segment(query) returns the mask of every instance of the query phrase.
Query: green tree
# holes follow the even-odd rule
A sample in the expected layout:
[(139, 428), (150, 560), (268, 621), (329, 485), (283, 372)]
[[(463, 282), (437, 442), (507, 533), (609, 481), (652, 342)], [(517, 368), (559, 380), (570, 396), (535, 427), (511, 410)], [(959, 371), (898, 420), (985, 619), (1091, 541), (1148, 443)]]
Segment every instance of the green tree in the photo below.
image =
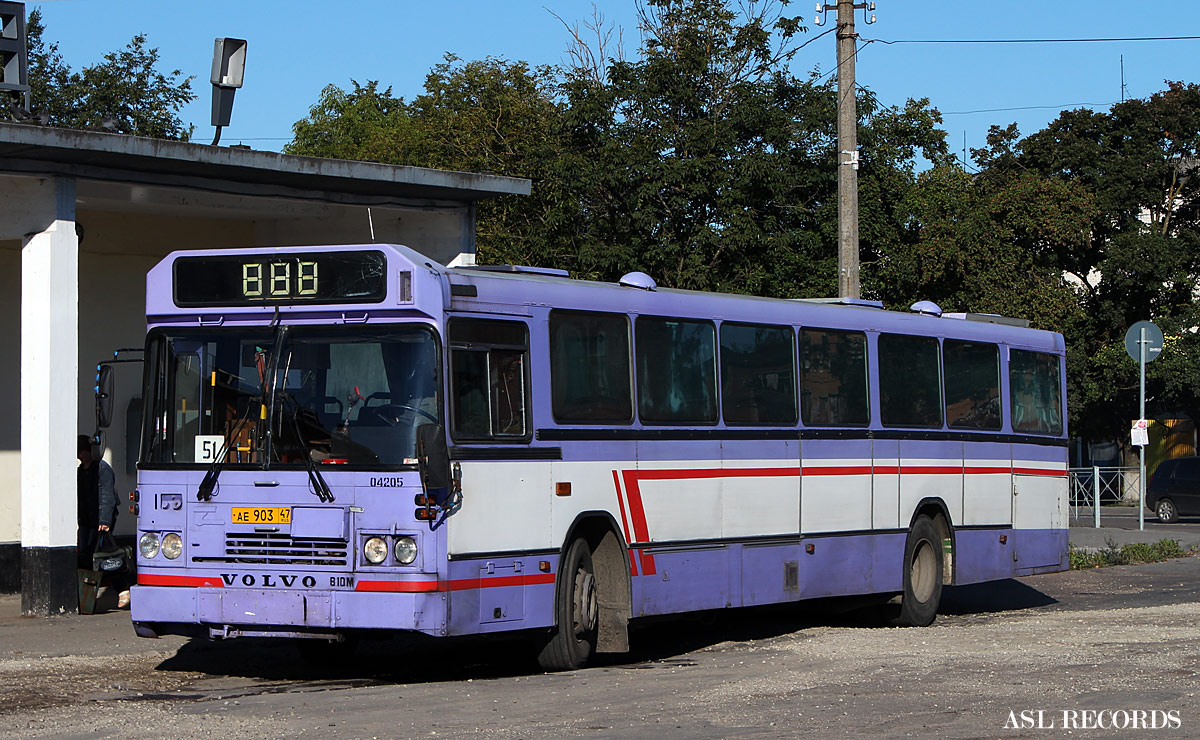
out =
[(403, 99), (392, 97), (391, 88), (380, 90), (377, 81), (370, 81), (364, 86), (352, 80), (352, 89), (347, 91), (331, 84), (323, 89), (317, 102), (309, 109), (309, 117), (293, 124), (293, 139), (283, 150), (288, 153), (317, 157), (357, 160), (420, 166), (426, 163), (417, 160), (403, 161), (417, 156), (410, 140), (419, 135)]
[[(667, 286), (793, 297), (832, 295), (836, 288), (836, 95), (830, 81), (797, 78), (787, 67), (802, 28), (797, 20), (781, 15), (782, 3), (743, 3), (736, 12), (728, 4), (691, 0), (648, 1), (641, 12), (643, 45), (637, 60), (612, 62), (604, 79), (584, 68), (566, 76), (567, 134), (563, 161), (581, 182), (577, 270), (611, 279), (625, 269), (642, 269)], [(935, 158), (944, 154), (943, 133), (934, 128), (936, 116), (922, 100), (898, 109), (880, 107), (868, 92), (861, 95), (863, 155), (862, 178), (868, 189), (862, 210), (869, 223), (863, 249), (868, 256), (896, 235), (895, 182), (910, 183), (916, 150)]]
[(1053, 257), (1062, 270), (1075, 277), (1083, 321), (1068, 337), (1077, 356), (1069, 380), (1077, 432), (1092, 437), (1123, 437), (1137, 411), (1137, 366), (1124, 355), (1123, 335), (1136, 320), (1153, 319), (1173, 340), (1163, 357), (1148, 367), (1149, 413), (1200, 415), (1200, 342), (1194, 333), (1200, 317), (1194, 298), (1200, 288), (1200, 170), (1200, 85), (1171, 82), (1166, 89), (1147, 98), (1119, 102), (1106, 112), (1067, 110), (1044, 129), (1018, 141), (1014, 129), (993, 131), (992, 146), (978, 157), (989, 177), (1006, 177), (1018, 169), (1056, 182), (1077, 184), (1088, 192), (1095, 206), (1085, 240), (1057, 243)]
[(44, 39), (45, 31), (40, 10), (36, 8), (29, 13), (26, 26), (28, 59), (28, 81), (30, 85), (30, 95), (34, 109), (42, 113), (50, 123), (65, 120), (71, 115), (76, 100), (68, 93), (70, 89), (70, 70), (63, 60), (56, 43), (47, 44)]
[(180, 70), (164, 73), (158, 70), (159, 52), (157, 48), (147, 48), (145, 34), (135, 35), (124, 49), (105, 54), (102, 61), (74, 73), (64, 62), (55, 42), (47, 44), (40, 11), (36, 8), (29, 13), (26, 27), (29, 53), (29, 76), (33, 113), (42, 117), (48, 125), (68, 128), (95, 129), (155, 138), (185, 140), (190, 138), (193, 127), (182, 122), (178, 115), (181, 108), (196, 97), (191, 88), (192, 77), (183, 78)]
[(424, 92), (409, 102), (393, 96), (390, 88), (381, 90), (376, 80), (363, 85), (353, 81), (350, 92), (328, 85), (306, 118), (293, 125), (295, 138), (284, 150), (290, 153), (529, 177), (536, 182), (532, 196), (483, 201), (478, 209), (477, 240), (480, 261), (537, 264), (552, 262), (557, 249), (550, 241), (560, 197), (555, 180), (546, 174), (555, 163), (559, 107), (554, 69), (493, 58), (467, 62), (450, 55), (427, 75)]
[[(482, 203), (478, 223), (479, 260), (564, 267), (581, 277), (612, 280), (628, 270), (646, 270), (663, 285), (795, 297), (833, 294), (836, 286), (836, 95), (830, 82), (816, 75), (799, 79), (787, 68), (802, 26), (784, 13), (786, 3), (764, 0), (737, 5), (703, 0), (651, 0), (641, 8), (642, 46), (632, 61), (572, 46), (573, 67), (562, 71), (495, 59), (467, 62), (450, 57), (429, 74), (423, 94), (405, 102), (373, 82), (347, 91), (329, 86), (306, 119), (297, 123), (289, 152), (488, 172), (532, 178), (533, 195)], [(940, 120), (925, 100), (887, 109), (862, 93), (864, 254), (871, 256), (900, 239), (907, 222), (900, 208), (905, 188), (913, 186), (916, 152), (933, 159), (945, 158), (944, 134), (935, 127)]]
[(576, 222), (582, 230), (577, 270), (610, 278), (621, 270), (641, 269), (666, 286), (759, 292), (767, 288), (771, 265), (764, 256), (776, 251), (802, 252), (806, 245), (796, 237), (809, 212), (790, 208), (803, 184), (788, 179), (787, 165), (800, 146), (827, 144), (822, 134), (797, 130), (794, 114), (812, 91), (787, 75), (778, 62), (787, 55), (779, 49), (793, 31), (789, 26), (776, 29), (762, 12), (740, 17), (723, 3), (657, 0), (642, 6), (642, 54), (636, 61), (615, 61), (608, 67), (607, 82), (582, 74), (569, 75), (565, 85), (569, 114), (566, 158), (571, 172), (584, 179)]
[(1058, 182), (1023, 172), (1002, 180), (982, 179), (948, 162), (921, 173), (901, 209), (912, 219), (909, 239), (887, 249), (877, 271), (882, 293), (889, 306), (902, 310), (919, 299), (935, 300), (944, 310), (991, 313), (1028, 318), (1033, 326), (1057, 331), (1080, 315), (1077, 296), (1054, 259), (1053, 246), (1084, 241), (1094, 210), (1087, 192), (1077, 184)]

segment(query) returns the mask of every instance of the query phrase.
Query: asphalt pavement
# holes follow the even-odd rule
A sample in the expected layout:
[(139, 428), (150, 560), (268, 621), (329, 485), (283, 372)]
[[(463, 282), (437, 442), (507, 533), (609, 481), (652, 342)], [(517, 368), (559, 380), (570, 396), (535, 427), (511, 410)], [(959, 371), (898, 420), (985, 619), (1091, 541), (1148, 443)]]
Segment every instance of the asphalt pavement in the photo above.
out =
[(1177, 540), (1183, 548), (1200, 550), (1200, 517), (1182, 517), (1173, 524), (1160, 523), (1152, 512), (1145, 512), (1140, 529), (1137, 506), (1101, 506), (1101, 528), (1095, 528), (1093, 508), (1084, 506), (1073, 507), (1071, 511), (1069, 540), (1072, 545), (1083, 548), (1114, 548), (1133, 543), (1154, 543), (1164, 539)]
[[(527, 642), (366, 640), (346, 662), (309, 665), (288, 641), (248, 638), (219, 642), (135, 639), (126, 612), (106, 609), (103, 614), (46, 619), (12, 618), (20, 599), (0, 596), (0, 737), (16, 740), (65, 740), (195, 738), (218, 740), (417, 738), (476, 740), (617, 740), (760, 740), (801, 737), (977, 739), (981, 738), (1120, 737), (1195, 738), (1200, 735), (1200, 700), (1194, 687), (1200, 644), (1200, 557), (1158, 563), (1070, 571), (946, 589), (938, 621), (924, 629), (887, 628), (878, 609), (849, 614), (832, 611), (827, 602), (646, 622), (631, 632), (631, 654), (603, 660), (588, 670), (549, 674), (539, 671)], [(1154, 732), (1148, 721), (1130, 728), (1129, 717), (1154, 715)], [(1019, 718), (1037, 717), (1037, 728)]]
[[(1129, 707), (1178, 712), (1187, 726), (1153, 733), (1157, 737), (1196, 737), (1195, 657), (1200, 649), (1200, 557), (1161, 563), (1054, 573), (946, 590), (938, 622), (924, 630), (882, 630), (869, 616), (845, 616), (821, 600), (796, 609), (764, 609), (638, 625), (632, 636), (633, 652), (587, 671), (542, 675), (524, 643), (371, 641), (349, 668), (313, 667), (287, 641), (251, 639), (212, 643), (181, 638), (138, 639), (111, 589), (101, 593), (95, 615), (41, 619), (20, 616), (20, 595), (0, 595), (0, 737), (77, 740), (111, 737), (145, 740), (176, 736), (226, 740), (279, 738), (458, 737), (486, 740), (542, 740), (571, 736), (657, 740), (669, 737), (725, 739), (821, 736), (979, 738), (1012, 734), (1005, 725), (1011, 711), (1047, 709), (1047, 717), (1080, 708)], [(1094, 529), (1091, 509), (1071, 510), (1070, 541), (1077, 547), (1111, 547), (1170, 538), (1187, 548), (1200, 548), (1200, 518), (1164, 525), (1148, 514), (1141, 531), (1135, 507), (1102, 507), (1100, 529)], [(937, 645), (937, 660), (929, 660), (929, 645)]]

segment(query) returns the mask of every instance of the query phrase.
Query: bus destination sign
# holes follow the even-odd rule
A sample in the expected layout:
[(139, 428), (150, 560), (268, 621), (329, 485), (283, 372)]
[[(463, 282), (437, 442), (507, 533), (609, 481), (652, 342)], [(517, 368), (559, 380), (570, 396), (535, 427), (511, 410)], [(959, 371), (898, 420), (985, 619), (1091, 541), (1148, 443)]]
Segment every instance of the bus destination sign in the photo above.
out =
[(333, 304), (382, 302), (386, 296), (385, 257), (380, 251), (346, 251), (252, 255), (210, 255), (178, 258), (174, 264), (174, 301), (178, 307), (200, 307), (324, 303)]

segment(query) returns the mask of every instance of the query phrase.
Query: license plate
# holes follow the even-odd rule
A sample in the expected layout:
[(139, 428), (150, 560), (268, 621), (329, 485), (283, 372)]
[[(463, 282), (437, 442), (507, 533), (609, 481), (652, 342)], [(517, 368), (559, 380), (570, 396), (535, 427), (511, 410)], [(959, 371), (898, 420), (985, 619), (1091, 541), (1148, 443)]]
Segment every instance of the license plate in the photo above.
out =
[(290, 524), (291, 518), (291, 509), (287, 507), (234, 507), (232, 511), (232, 522), (236, 524)]

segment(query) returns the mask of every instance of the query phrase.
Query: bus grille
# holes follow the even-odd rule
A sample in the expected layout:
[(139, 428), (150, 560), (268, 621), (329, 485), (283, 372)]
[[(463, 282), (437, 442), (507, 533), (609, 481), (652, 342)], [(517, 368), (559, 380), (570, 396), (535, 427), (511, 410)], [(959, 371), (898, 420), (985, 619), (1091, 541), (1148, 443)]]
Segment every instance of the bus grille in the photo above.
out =
[(348, 541), (341, 539), (295, 538), (287, 534), (277, 533), (225, 533), (225, 557), (196, 557), (195, 561), (284, 565), (346, 565), (348, 561)]

